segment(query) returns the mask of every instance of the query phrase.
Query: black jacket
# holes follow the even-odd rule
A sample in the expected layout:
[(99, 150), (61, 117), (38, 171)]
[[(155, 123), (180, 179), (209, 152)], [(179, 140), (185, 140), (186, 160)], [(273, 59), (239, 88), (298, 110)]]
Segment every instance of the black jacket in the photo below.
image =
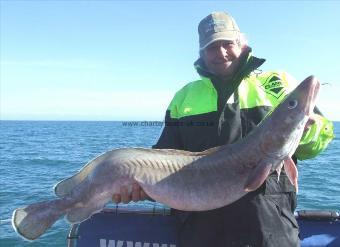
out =
[[(213, 246), (217, 247), (236, 246), (261, 246), (290, 247), (299, 246), (298, 231), (298, 226), (293, 214), (296, 204), (296, 197), (295, 190), (283, 173), (279, 182), (273, 173), (257, 191), (249, 193), (244, 197), (232, 204), (219, 209), (202, 212), (183, 212), (176, 210), (171, 211), (178, 217), (179, 226), (178, 230), (179, 246), (184, 247), (201, 247)], [(168, 148), (192, 151), (202, 151), (212, 147), (232, 143), (247, 135), (266, 115), (272, 108), (267, 106), (260, 106), (249, 109), (240, 109), (238, 102), (238, 95), (233, 95), (235, 101), (230, 103), (226, 102), (234, 92), (241, 81), (262, 64), (265, 60), (252, 57), (249, 50), (244, 56), (240, 65), (239, 73), (230, 81), (225, 81), (210, 74), (204, 69), (204, 65), (200, 59), (195, 64), (199, 74), (210, 79), (217, 93), (216, 102), (217, 107), (213, 110), (198, 114), (191, 114), (183, 116), (175, 116), (170, 105), (166, 113), (164, 129), (157, 143), (153, 148)], [(202, 98), (195, 98), (194, 101), (202, 101)]]

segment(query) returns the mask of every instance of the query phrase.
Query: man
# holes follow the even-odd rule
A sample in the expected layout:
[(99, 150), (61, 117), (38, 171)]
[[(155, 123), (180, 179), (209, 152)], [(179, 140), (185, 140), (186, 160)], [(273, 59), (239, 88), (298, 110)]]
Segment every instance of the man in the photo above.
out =
[[(296, 86), (293, 79), (285, 72), (261, 72), (257, 70), (266, 60), (253, 57), (235, 21), (229, 14), (222, 12), (214, 12), (202, 20), (198, 26), (200, 49), (200, 58), (195, 62), (195, 66), (201, 79), (188, 84), (176, 93), (167, 110), (163, 132), (154, 148), (167, 148), (194, 151), (202, 151), (215, 146), (230, 144), (241, 139), (257, 126), (262, 119)], [(219, 209), (202, 212), (184, 212), (173, 210), (179, 221), (179, 241), (181, 247), (202, 246), (224, 247), (229, 246), (263, 246), (288, 247), (299, 246), (298, 226), (293, 213), (296, 206), (296, 191), (283, 171), (278, 182), (276, 172), (273, 172), (259, 189), (248, 194), (234, 203)], [(304, 135), (294, 156), (294, 160), (312, 158), (324, 150), (332, 138), (332, 124), (317, 112), (306, 128)], [(131, 201), (131, 196), (127, 193), (126, 188), (122, 188), (121, 195), (116, 195), (115, 201)], [(146, 196), (136, 185), (132, 192), (132, 199), (137, 200)]]

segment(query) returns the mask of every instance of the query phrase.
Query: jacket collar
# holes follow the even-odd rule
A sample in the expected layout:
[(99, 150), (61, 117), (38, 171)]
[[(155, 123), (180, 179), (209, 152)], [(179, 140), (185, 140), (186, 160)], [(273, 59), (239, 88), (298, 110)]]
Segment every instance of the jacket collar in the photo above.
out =
[[(262, 65), (265, 61), (265, 59), (263, 59), (252, 56), (251, 52), (252, 50), (249, 46), (248, 49), (244, 51), (241, 55), (241, 60), (238, 71), (233, 77), (232, 80), (240, 79), (245, 77)], [(223, 78), (220, 78), (216, 76), (207, 70), (206, 66), (202, 58), (197, 59), (194, 64), (195, 68), (200, 76), (209, 78), (213, 81), (223, 81)]]

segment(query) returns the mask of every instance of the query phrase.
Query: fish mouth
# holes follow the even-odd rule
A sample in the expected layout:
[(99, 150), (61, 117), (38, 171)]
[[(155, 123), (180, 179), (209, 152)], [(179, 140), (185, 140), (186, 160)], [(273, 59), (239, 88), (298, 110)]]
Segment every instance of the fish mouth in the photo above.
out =
[(316, 77), (314, 76), (310, 76), (304, 80), (309, 82), (308, 83), (303, 85), (306, 85), (307, 97), (306, 101), (307, 103), (304, 108), (303, 110), (306, 116), (310, 117), (313, 113), (314, 108), (315, 106), (316, 100), (320, 87), (320, 83)]
[(313, 99), (312, 99), (315, 105), (317, 95), (318, 95), (320, 88), (320, 83), (317, 79), (316, 81), (316, 85), (313, 92)]

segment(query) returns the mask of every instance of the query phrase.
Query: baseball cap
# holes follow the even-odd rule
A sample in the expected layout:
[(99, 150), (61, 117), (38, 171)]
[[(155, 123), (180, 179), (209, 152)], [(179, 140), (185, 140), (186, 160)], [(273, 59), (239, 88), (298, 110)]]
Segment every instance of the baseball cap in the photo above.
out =
[(201, 50), (205, 48), (210, 44), (218, 40), (234, 40), (239, 37), (240, 31), (238, 26), (232, 16), (225, 12), (213, 12), (203, 19), (198, 25), (199, 41), (200, 48)]

